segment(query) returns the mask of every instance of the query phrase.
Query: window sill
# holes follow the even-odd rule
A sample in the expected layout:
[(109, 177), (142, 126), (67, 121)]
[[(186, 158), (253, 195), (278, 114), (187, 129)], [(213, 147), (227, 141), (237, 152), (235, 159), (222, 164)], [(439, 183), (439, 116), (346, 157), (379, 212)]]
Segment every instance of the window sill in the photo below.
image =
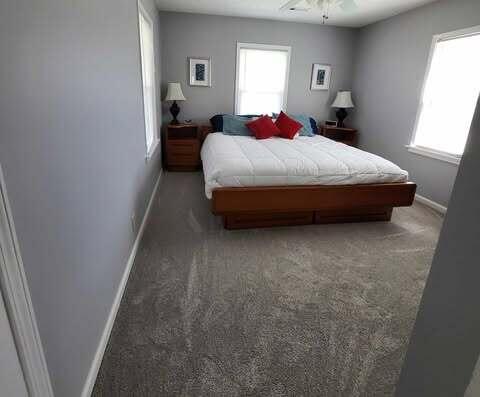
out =
[(409, 152), (419, 155), (435, 159), (457, 165), (460, 163), (461, 157), (456, 155), (438, 151), (423, 147), (408, 145), (406, 147)]
[(147, 163), (151, 158), (152, 158), (156, 151), (159, 146), (160, 140), (158, 139), (155, 141), (154, 141), (150, 149), (147, 153), (145, 159)]

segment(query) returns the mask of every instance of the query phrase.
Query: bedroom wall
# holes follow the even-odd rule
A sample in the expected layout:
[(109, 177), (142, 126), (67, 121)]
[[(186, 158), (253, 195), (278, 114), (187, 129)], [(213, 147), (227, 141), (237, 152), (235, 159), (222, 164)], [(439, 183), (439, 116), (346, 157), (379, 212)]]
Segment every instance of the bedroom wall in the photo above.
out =
[(453, 190), (452, 197), (420, 305), (416, 321), (396, 392), (396, 397), (452, 397), (463, 396), (474, 373), (471, 392), (478, 386), (475, 376), (474, 369), (480, 353), (480, 318), (479, 314), (480, 296), (478, 281), (480, 277), (480, 268), (478, 258), (478, 221), (480, 217), (480, 179), (477, 174), (480, 167), (480, 98), (467, 145)]
[[(130, 216), (135, 213), (139, 225), (160, 169), (160, 149), (146, 164), (137, 13), (137, 2), (130, 0), (77, 1), (53, 0), (1, 0), (0, 5), (0, 161), (3, 168), (37, 320), (56, 396), (80, 396), (137, 232), (132, 230)], [(143, 0), (156, 24), (157, 45), (160, 37), (158, 15), (152, 0)]]
[[(181, 82), (187, 101), (180, 103), (181, 110), (180, 119), (206, 120), (216, 113), (234, 113), (235, 72), (236, 64), (236, 42), (246, 42), (268, 44), (288, 45), (292, 47), (288, 96), (288, 111), (294, 113), (300, 112), (309, 114), (321, 121), (331, 116), (330, 105), (339, 89), (350, 89), (352, 83), (353, 49), (355, 34), (353, 29), (331, 27), (318, 25), (207, 15), (161, 12), (163, 47), (163, 68), (165, 72), (162, 76), (163, 98), (167, 82)], [(212, 87), (191, 87), (187, 85), (188, 70), (187, 57), (212, 57)], [(332, 65), (332, 83), (329, 91), (310, 91), (312, 63), (324, 63)], [(164, 121), (171, 121), (171, 116), (168, 110), (170, 103), (164, 103)]]
[(428, 57), (433, 35), (456, 30), (480, 24), (480, 0), (449, 0), (436, 2), (363, 28), (359, 30), (356, 51), (353, 87), (356, 107), (354, 124), (360, 129), (360, 148), (384, 156), (410, 172), (412, 180), (418, 182), (418, 193), (445, 206), (448, 204), (458, 166), (408, 152), (405, 145), (409, 144), (413, 130), (422, 86), (426, 70)]

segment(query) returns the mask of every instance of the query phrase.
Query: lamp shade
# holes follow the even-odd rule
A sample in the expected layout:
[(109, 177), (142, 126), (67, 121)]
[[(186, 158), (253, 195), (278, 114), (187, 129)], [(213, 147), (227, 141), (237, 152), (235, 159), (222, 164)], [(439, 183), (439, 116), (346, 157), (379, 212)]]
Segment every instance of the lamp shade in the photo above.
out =
[(184, 96), (181, 88), (181, 84), (177, 82), (173, 82), (175, 83), (168, 83), (168, 87), (167, 94), (165, 98), (165, 101), (182, 101), (186, 100), (185, 96)]
[(354, 108), (354, 104), (351, 97), (351, 92), (349, 91), (339, 91), (335, 100), (332, 105), (332, 107), (339, 108)]

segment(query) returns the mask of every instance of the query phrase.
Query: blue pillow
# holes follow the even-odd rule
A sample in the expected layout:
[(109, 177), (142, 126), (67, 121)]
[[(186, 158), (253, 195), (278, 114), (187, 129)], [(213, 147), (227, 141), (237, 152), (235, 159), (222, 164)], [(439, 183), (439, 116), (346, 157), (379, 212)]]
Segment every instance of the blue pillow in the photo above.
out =
[(251, 131), (246, 127), (245, 123), (251, 120), (249, 117), (237, 116), (227, 115), (223, 115), (223, 133), (227, 135), (231, 135), (250, 136), (252, 135)]
[(223, 115), (221, 114), (216, 114), (218, 115), (214, 115), (210, 120), (214, 132), (219, 132), (223, 131)]
[[(293, 115), (287, 114), (287, 115), (303, 125), (303, 128), (299, 131), (299, 135), (302, 136), (307, 136), (312, 137), (318, 134), (318, 129), (316, 121), (312, 118), (308, 116), (304, 115)], [(272, 117), (274, 118), (278, 118), (279, 113), (272, 113)]]
[[(218, 114), (213, 116), (210, 120), (210, 122), (215, 133), (216, 132), (223, 132), (223, 118), (224, 114)], [(246, 118), (251, 119), (255, 117), (261, 117), (257, 115), (239, 115), (238, 117)]]
[(313, 133), (315, 134), (313, 135), (319, 135), (319, 132), (317, 122), (311, 117), (310, 116), (310, 121)]
[(315, 135), (313, 129), (312, 130), (312, 125), (309, 117), (305, 115), (291, 115), (290, 117), (297, 121), (303, 125), (303, 128), (299, 131), (299, 135), (302, 136), (307, 136), (312, 137)]

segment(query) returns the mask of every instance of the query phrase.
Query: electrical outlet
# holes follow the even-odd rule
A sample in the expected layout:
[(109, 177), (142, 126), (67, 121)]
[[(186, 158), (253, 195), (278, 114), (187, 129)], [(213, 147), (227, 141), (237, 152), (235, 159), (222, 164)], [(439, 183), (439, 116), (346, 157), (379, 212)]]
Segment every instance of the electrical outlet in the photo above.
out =
[(132, 230), (135, 234), (137, 227), (136, 216), (134, 212), (131, 217), (131, 224)]

